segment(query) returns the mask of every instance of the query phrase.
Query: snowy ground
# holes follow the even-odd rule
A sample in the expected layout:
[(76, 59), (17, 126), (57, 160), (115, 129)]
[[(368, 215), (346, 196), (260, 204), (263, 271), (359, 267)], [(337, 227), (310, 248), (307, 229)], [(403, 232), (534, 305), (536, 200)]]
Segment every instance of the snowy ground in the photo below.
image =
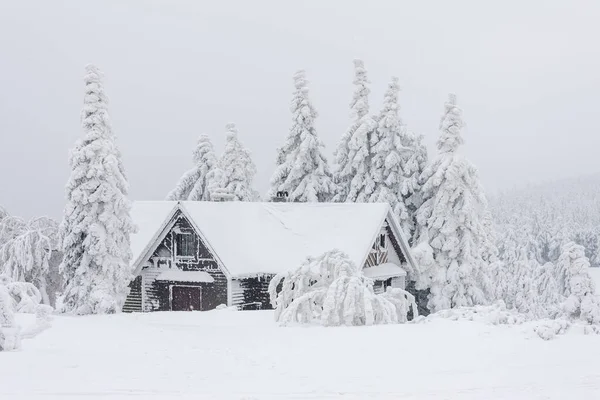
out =
[(348, 328), (297, 327), (280, 329), (272, 321), (272, 312), (219, 310), (208, 312), (161, 313), (82, 317), (56, 317), (51, 328), (33, 339), (25, 340), (21, 351), (0, 354), (0, 399), (133, 399), (451, 399), (600, 399), (600, 336), (568, 334), (549, 341), (540, 340), (525, 326), (491, 326), (476, 322), (437, 320), (421, 324)]

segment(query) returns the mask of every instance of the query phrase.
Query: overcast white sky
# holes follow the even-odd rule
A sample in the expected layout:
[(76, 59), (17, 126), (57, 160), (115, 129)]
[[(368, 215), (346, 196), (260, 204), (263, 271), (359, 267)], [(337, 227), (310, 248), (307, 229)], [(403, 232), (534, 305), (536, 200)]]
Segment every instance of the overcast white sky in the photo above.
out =
[(378, 111), (389, 76), (396, 75), (401, 81), (401, 116), (411, 130), (425, 135), (432, 154), (440, 114), (448, 91), (456, 92), (466, 120), (464, 152), (479, 168), (482, 181), (489, 192), (527, 183), (600, 171), (598, 119), (600, 108), (600, 1), (593, 1), (461, 1), (253, 1), (44, 1), (0, 0), (0, 201), (11, 213), (27, 217), (45, 214), (60, 218), (64, 202), (64, 187), (69, 174), (67, 151), (81, 134), (79, 119), (83, 93), (82, 78), (85, 64), (93, 62), (105, 71), (105, 88), (111, 100), (110, 112), (130, 181), (132, 199), (163, 199), (183, 172), (191, 166), (191, 152), (199, 134), (208, 132), (220, 152), (224, 141), (224, 125), (229, 121), (237, 122), (242, 142), (251, 149), (258, 168), (256, 187), (264, 194), (273, 168), (275, 152), (289, 130), (293, 72), (304, 67), (311, 82), (311, 96), (320, 115), (316, 124), (330, 158), (336, 143), (349, 124), (348, 105), (352, 93), (353, 58), (364, 58), (372, 85), (371, 110)]

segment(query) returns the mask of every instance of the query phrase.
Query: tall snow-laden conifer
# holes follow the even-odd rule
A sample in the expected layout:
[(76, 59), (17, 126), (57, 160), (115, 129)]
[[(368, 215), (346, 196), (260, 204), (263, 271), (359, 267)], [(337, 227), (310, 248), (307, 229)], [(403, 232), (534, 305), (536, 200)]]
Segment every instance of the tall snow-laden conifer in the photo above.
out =
[(489, 287), (490, 264), (486, 259), (491, 232), (487, 223), (488, 212), (486, 199), (480, 184), (476, 168), (457, 152), (463, 141), (460, 130), (463, 126), (462, 111), (456, 104), (456, 98), (451, 94), (445, 105), (445, 111), (440, 124), (441, 135), (437, 142), (438, 154), (433, 163), (426, 168), (422, 175), (422, 189), (423, 202), (417, 213), (419, 229), (420, 246), (430, 246), (433, 258), (420, 272), (419, 285), (430, 289), (428, 308), (433, 312), (450, 308), (486, 303), (487, 299), (485, 289)]
[(218, 164), (220, 171), (221, 178), (219, 188), (234, 196), (234, 199), (238, 201), (256, 201), (258, 198), (258, 194), (253, 188), (253, 180), (256, 173), (256, 167), (252, 160), (250, 151), (244, 148), (238, 137), (238, 131), (234, 123), (230, 123), (226, 124), (227, 134), (225, 148), (224, 152)]
[(130, 203), (127, 198), (128, 184), (108, 114), (108, 101), (103, 88), (101, 71), (89, 64), (86, 68), (84, 105), (81, 116), (84, 138), (78, 141), (70, 154), (71, 175), (67, 184), (67, 201), (60, 229), (64, 258), (60, 268), (66, 282), (63, 311), (78, 314), (119, 313), (126, 298), (131, 277), (130, 264), (131, 255), (130, 244), (130, 234), (134, 232), (135, 227), (130, 216)]
[(215, 169), (217, 161), (213, 146), (208, 135), (201, 135), (198, 140), (197, 145), (193, 153), (193, 157), (194, 167), (186, 172), (180, 179), (175, 187), (167, 196), (167, 200), (180, 200), (207, 201), (211, 199), (210, 192), (210, 188), (216, 178), (216, 173)]
[(398, 94), (399, 90), (398, 78), (393, 77), (385, 94), (383, 109), (378, 119), (377, 135), (371, 135), (371, 142), (373, 155), (372, 162), (372, 170), (375, 186), (374, 191), (370, 198), (370, 202), (388, 202), (397, 216), (407, 236), (412, 239), (415, 223), (415, 212), (419, 202), (416, 196), (419, 188), (418, 177), (425, 167), (426, 159), (426, 152), (424, 147), (420, 142), (420, 138), (407, 131), (399, 116)]
[[(354, 60), (355, 72), (355, 77), (354, 82), (355, 88), (350, 105), (351, 124), (349, 128), (342, 137), (334, 154), (336, 166), (334, 173), (334, 181), (336, 185), (336, 194), (332, 200), (338, 202), (355, 201), (355, 199), (349, 198), (354, 177), (358, 174), (357, 168), (360, 163), (364, 170), (364, 160), (370, 157), (369, 150), (370, 145), (367, 140), (370, 133), (376, 126), (375, 121), (368, 117), (369, 109), (369, 102), (368, 97), (370, 92), (366, 69), (362, 60)], [(366, 127), (361, 131), (361, 135), (354, 138), (355, 134), (362, 124), (364, 119), (368, 119)], [(356, 197), (356, 190), (353, 195)], [(360, 149), (364, 150), (359, 152)], [(355, 183), (358, 184), (359, 180)]]
[(326, 159), (322, 153), (323, 144), (318, 137), (314, 125), (315, 119), (318, 115), (311, 103), (308, 96), (309, 92), (304, 70), (299, 70), (294, 77), (295, 90), (291, 104), (292, 120), (292, 125), (285, 143), (278, 151), (276, 169), (271, 179), (271, 186), (268, 197), (273, 198), (279, 190), (288, 192), (290, 201), (305, 202), (321, 202), (328, 201), (333, 196), (335, 188), (333, 184), (330, 170)]

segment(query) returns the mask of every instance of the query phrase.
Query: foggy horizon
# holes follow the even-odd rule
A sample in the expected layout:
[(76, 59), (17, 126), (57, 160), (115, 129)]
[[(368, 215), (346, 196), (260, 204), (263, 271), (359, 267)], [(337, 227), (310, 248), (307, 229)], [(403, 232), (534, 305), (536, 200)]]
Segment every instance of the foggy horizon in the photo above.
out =
[(183, 173), (192, 166), (192, 152), (199, 134), (209, 134), (218, 153), (222, 152), (226, 122), (236, 122), (243, 145), (250, 149), (258, 169), (254, 187), (264, 196), (275, 165), (275, 149), (283, 143), (292, 121), (289, 106), (293, 90), (292, 77), (297, 69), (306, 69), (310, 96), (319, 114), (316, 125), (332, 169), (334, 148), (350, 124), (349, 105), (353, 88), (353, 58), (363, 59), (371, 84), (371, 114), (378, 114), (390, 76), (400, 77), (400, 116), (409, 130), (424, 135), (431, 161), (435, 156), (439, 121), (448, 92), (456, 93), (466, 124), (462, 153), (476, 165), (488, 196), (501, 190), (565, 178), (600, 173), (596, 157), (600, 139), (594, 131), (600, 83), (596, 42), (600, 4), (585, 2), (586, 8), (554, 0), (543, 5), (503, 2), (501, 6), (473, 2), (416, 4), (381, 1), (364, 8), (361, 2), (307, 2), (291, 10), (276, 2), (231, 2), (206, 6), (193, 2), (84, 2), (67, 1), (51, 3), (27, 1), (0, 5), (0, 130), (2, 137), (0, 144), (0, 203), (11, 214), (27, 218), (44, 215), (60, 219), (65, 203), (65, 185), (69, 176), (68, 151), (83, 134), (79, 117), (83, 102), (84, 65), (92, 62), (103, 71), (106, 92), (110, 99), (109, 111), (131, 188), (130, 200), (163, 200)]

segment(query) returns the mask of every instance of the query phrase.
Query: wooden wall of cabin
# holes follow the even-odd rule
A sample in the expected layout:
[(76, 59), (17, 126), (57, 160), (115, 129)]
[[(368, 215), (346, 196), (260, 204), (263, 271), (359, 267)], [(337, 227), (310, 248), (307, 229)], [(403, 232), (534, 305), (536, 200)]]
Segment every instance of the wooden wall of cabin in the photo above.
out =
[(142, 312), (142, 304), (141, 283), (142, 279), (141, 274), (131, 282), (129, 286), (130, 291), (122, 310), (124, 312)]
[(232, 305), (237, 306), (241, 309), (245, 310), (256, 309), (272, 309), (272, 307), (268, 291), (269, 284), (274, 275), (260, 275), (262, 276), (232, 280)]

